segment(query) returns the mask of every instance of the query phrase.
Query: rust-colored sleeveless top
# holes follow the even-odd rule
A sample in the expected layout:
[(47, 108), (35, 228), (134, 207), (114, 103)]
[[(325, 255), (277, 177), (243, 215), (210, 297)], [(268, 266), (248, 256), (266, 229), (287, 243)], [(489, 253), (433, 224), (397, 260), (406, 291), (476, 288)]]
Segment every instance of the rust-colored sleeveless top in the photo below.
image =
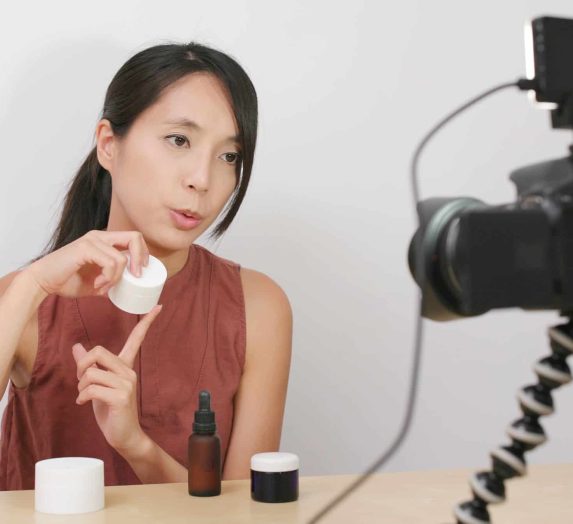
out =
[[(141, 427), (156, 443), (181, 464), (187, 468), (187, 447), (200, 390), (209, 389), (221, 445), (221, 458), (225, 461), (233, 421), (233, 401), (243, 370), (246, 340), (245, 306), (239, 264), (218, 256), (201, 246), (193, 243), (185, 266), (166, 281), (159, 302), (164, 307), (148, 330), (134, 365), (138, 378), (137, 396)], [(95, 419), (91, 402), (80, 406), (75, 403), (78, 394), (76, 368), (71, 346), (80, 341), (88, 351), (99, 344), (115, 354), (120, 352), (130, 332), (143, 316), (122, 312), (106, 297), (69, 298), (50, 294), (41, 303), (38, 310), (38, 350), (29, 385), (25, 388), (16, 388), (10, 380), (8, 403), (2, 419), (0, 449), (0, 490), (34, 489), (35, 462), (43, 459), (68, 456), (96, 457), (104, 460), (105, 485), (142, 484), (127, 462), (107, 443)]]

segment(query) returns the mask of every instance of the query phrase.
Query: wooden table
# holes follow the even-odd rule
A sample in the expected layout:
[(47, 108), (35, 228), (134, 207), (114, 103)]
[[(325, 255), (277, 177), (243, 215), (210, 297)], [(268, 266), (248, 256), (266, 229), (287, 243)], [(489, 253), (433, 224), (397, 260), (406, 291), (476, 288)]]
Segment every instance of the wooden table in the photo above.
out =
[[(85, 524), (206, 523), (263, 523), (267, 524), (304, 523), (354, 479), (356, 475), (337, 475), (333, 476), (300, 477), (299, 501), (280, 504), (257, 503), (250, 499), (250, 480), (223, 481), (221, 496), (202, 498), (188, 496), (186, 483), (179, 483), (105, 487), (106, 509), (94, 513), (60, 516), (43, 514), (34, 512), (34, 490), (0, 492), (0, 522), (13, 524), (26, 523), (42, 524), (61, 523)], [(468, 478), (475, 470), (464, 469), (390, 473), (375, 474), (340, 505), (320, 521), (326, 523), (374, 523), (403, 524), (416, 523), (453, 524), (452, 508), (456, 503), (469, 498)], [(573, 522), (573, 464), (561, 465), (530, 466), (527, 477), (512, 480), (506, 483), (507, 502), (497, 506), (490, 506), (493, 523), (546, 524)]]

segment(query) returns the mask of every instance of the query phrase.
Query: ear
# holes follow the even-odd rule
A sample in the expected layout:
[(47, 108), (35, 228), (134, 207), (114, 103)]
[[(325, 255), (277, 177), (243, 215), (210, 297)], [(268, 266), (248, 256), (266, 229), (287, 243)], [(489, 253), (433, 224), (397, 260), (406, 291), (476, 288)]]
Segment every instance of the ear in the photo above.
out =
[(96, 139), (97, 157), (101, 166), (111, 174), (111, 169), (114, 152), (114, 136), (110, 121), (107, 119), (101, 119), (96, 126)]

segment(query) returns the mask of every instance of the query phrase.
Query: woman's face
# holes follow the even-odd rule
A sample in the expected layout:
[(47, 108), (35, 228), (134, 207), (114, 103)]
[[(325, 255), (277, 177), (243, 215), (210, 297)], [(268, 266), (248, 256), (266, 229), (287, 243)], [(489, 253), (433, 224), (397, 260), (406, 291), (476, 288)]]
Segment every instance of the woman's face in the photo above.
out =
[[(167, 88), (156, 103), (140, 114), (124, 138), (114, 137), (108, 120), (99, 121), (97, 130), (98, 156), (101, 165), (110, 172), (112, 179), (112, 198), (108, 230), (139, 230), (158, 256), (180, 250), (186, 250), (216, 219), (234, 191), (236, 184), (236, 164), (240, 162), (236, 125), (232, 108), (225, 91), (217, 78), (207, 73), (193, 73), (182, 78)], [(176, 222), (171, 210), (186, 209), (203, 217), (198, 225), (190, 230)], [(183, 120), (193, 122), (186, 126)]]

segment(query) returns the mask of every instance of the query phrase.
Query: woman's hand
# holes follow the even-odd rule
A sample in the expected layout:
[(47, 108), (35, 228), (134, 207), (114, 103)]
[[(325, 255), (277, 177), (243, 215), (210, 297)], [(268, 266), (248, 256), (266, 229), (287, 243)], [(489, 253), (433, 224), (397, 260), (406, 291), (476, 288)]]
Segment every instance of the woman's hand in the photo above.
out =
[(141, 267), (148, 264), (149, 251), (142, 234), (137, 231), (111, 231), (91, 230), (81, 237), (39, 259), (25, 269), (31, 274), (39, 286), (48, 294), (55, 294), (67, 297), (78, 297), (104, 294), (120, 280), (127, 263), (127, 256), (114, 246), (119, 246), (128, 250), (130, 255), (130, 272), (137, 276)]
[(88, 352), (79, 342), (71, 348), (77, 365), (78, 388), (79, 392), (76, 402), (81, 405), (91, 400), (97, 423), (109, 444), (121, 453), (132, 451), (140, 444), (145, 436), (139, 422), (137, 403), (137, 376), (133, 368), (135, 359), (149, 327), (163, 306), (158, 305), (145, 315), (133, 329), (118, 356), (101, 346), (96, 346)]

